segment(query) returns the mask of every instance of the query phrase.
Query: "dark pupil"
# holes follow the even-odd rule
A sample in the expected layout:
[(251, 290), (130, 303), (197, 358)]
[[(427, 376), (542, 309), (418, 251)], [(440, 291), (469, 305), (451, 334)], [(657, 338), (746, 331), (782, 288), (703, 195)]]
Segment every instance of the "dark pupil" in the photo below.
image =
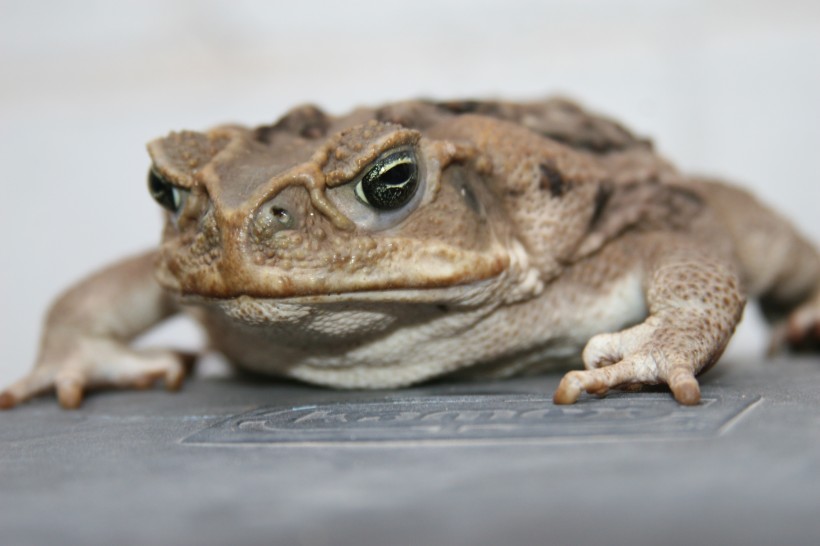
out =
[(148, 180), (149, 190), (153, 198), (163, 207), (175, 213), (179, 206), (179, 201), (177, 195), (178, 190), (165, 180), (152, 169), (149, 174)]
[(379, 177), (380, 182), (389, 185), (400, 185), (409, 179), (412, 173), (412, 168), (410, 164), (406, 163), (401, 163), (381, 174)]
[[(365, 176), (362, 181), (362, 190), (369, 203), (374, 207), (381, 210), (391, 210), (400, 208), (409, 202), (413, 196), (418, 185), (416, 167), (409, 158), (401, 162), (396, 163), (397, 157), (391, 156), (373, 167)], [(389, 165), (395, 163), (385, 170), (384, 165)]]

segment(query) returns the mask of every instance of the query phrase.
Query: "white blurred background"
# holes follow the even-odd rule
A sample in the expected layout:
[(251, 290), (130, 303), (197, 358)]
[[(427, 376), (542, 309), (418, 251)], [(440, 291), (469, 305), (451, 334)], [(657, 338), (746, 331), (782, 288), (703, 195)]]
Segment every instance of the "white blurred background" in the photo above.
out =
[[(130, 0), (106, 2), (87, 0), (0, 0), (0, 177), (2, 181), (0, 299), (0, 384), (26, 371), (33, 363), (43, 312), (63, 287), (103, 264), (155, 244), (160, 232), (160, 214), (145, 190), (146, 141), (174, 129), (200, 129), (229, 120), (252, 125), (269, 122), (297, 103), (314, 102), (335, 113), (354, 106), (417, 96), (533, 98), (556, 92), (575, 97), (590, 107), (616, 117), (640, 133), (654, 138), (659, 149), (685, 170), (725, 176), (752, 188), (789, 216), (815, 241), (820, 242), (820, 8), (818, 0), (414, 0), (396, 1)], [(731, 351), (736, 361), (762, 351), (765, 333), (751, 310)], [(169, 336), (187, 336), (188, 328)]]

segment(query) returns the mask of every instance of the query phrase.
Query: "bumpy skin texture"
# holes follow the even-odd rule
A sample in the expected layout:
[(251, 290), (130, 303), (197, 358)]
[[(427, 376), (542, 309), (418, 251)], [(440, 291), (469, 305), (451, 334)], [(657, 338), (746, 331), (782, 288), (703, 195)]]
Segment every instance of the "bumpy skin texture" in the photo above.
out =
[(168, 211), (162, 245), (155, 251), (126, 260), (78, 284), (56, 302), (47, 320), (39, 361), (33, 372), (0, 393), (0, 407), (10, 407), (42, 391), (55, 390), (63, 407), (78, 407), (86, 389), (102, 386), (145, 387), (162, 378), (171, 389), (180, 386), (187, 357), (172, 351), (136, 351), (127, 345), (139, 333), (176, 312), (188, 311), (206, 326), (212, 346), (242, 368), (340, 388), (397, 388), (451, 372), (497, 377), (542, 369), (581, 358), (586, 369), (567, 373), (555, 393), (555, 403), (572, 403), (584, 394), (649, 384), (667, 384), (678, 402), (696, 405), (700, 396), (696, 375), (716, 362), (739, 322), (747, 296), (758, 296), (775, 327), (773, 345), (817, 350), (820, 337), (820, 254), (785, 222), (743, 191), (717, 182), (687, 178), (654, 152), (650, 142), (567, 101), (556, 99), (532, 103), (410, 101), (333, 117), (310, 105), (295, 109), (274, 124), (253, 129), (226, 125), (207, 132), (178, 132), (150, 143), (152, 193)]

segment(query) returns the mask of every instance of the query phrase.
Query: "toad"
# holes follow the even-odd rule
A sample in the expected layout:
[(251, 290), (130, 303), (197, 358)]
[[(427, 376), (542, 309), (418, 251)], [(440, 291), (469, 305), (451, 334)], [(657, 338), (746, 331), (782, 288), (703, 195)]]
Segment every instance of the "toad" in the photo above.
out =
[(160, 381), (176, 390), (186, 373), (185, 355), (169, 349), (134, 349), (129, 343), (141, 333), (177, 313), (189, 313), (204, 326), (211, 346), (240, 368), (336, 388), (361, 389), (402, 387), (447, 374), (499, 377), (582, 363), (584, 368), (566, 372), (553, 396), (557, 404), (573, 403), (583, 395), (664, 383), (680, 404), (697, 404), (701, 394), (696, 376), (716, 363), (732, 335), (748, 297), (757, 297), (774, 328), (773, 345), (818, 350), (820, 338), (820, 253), (782, 218), (742, 190), (720, 182), (684, 175), (654, 151), (651, 142), (564, 99), (527, 103), (491, 101), (407, 101), (331, 117), (313, 105), (296, 108), (274, 123), (253, 128), (225, 124), (205, 132), (179, 131), (147, 144), (151, 160), (147, 187), (166, 217), (160, 247), (121, 261), (77, 284), (58, 299), (48, 314), (39, 357), (32, 372), (0, 393), (0, 406), (10, 408), (42, 392), (54, 391), (62, 407), (77, 408), (87, 390), (100, 387), (145, 387)]

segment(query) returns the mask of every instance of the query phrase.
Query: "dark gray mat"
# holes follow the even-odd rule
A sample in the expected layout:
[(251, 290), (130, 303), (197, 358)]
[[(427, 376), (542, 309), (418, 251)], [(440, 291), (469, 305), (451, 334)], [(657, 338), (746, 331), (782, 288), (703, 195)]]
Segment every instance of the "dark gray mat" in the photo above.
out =
[(0, 415), (0, 544), (156, 544), (439, 545), (588, 544), (820, 544), (820, 359), (795, 359), (723, 363), (703, 378), (703, 404), (694, 408), (681, 408), (661, 389), (584, 400), (573, 406), (556, 407), (549, 401), (559, 375), (491, 383), (441, 383), (402, 391), (338, 392), (286, 383), (253, 383), (247, 380), (194, 379), (177, 395), (156, 391), (103, 393), (91, 396), (79, 412), (60, 411), (50, 399), (39, 400)]

